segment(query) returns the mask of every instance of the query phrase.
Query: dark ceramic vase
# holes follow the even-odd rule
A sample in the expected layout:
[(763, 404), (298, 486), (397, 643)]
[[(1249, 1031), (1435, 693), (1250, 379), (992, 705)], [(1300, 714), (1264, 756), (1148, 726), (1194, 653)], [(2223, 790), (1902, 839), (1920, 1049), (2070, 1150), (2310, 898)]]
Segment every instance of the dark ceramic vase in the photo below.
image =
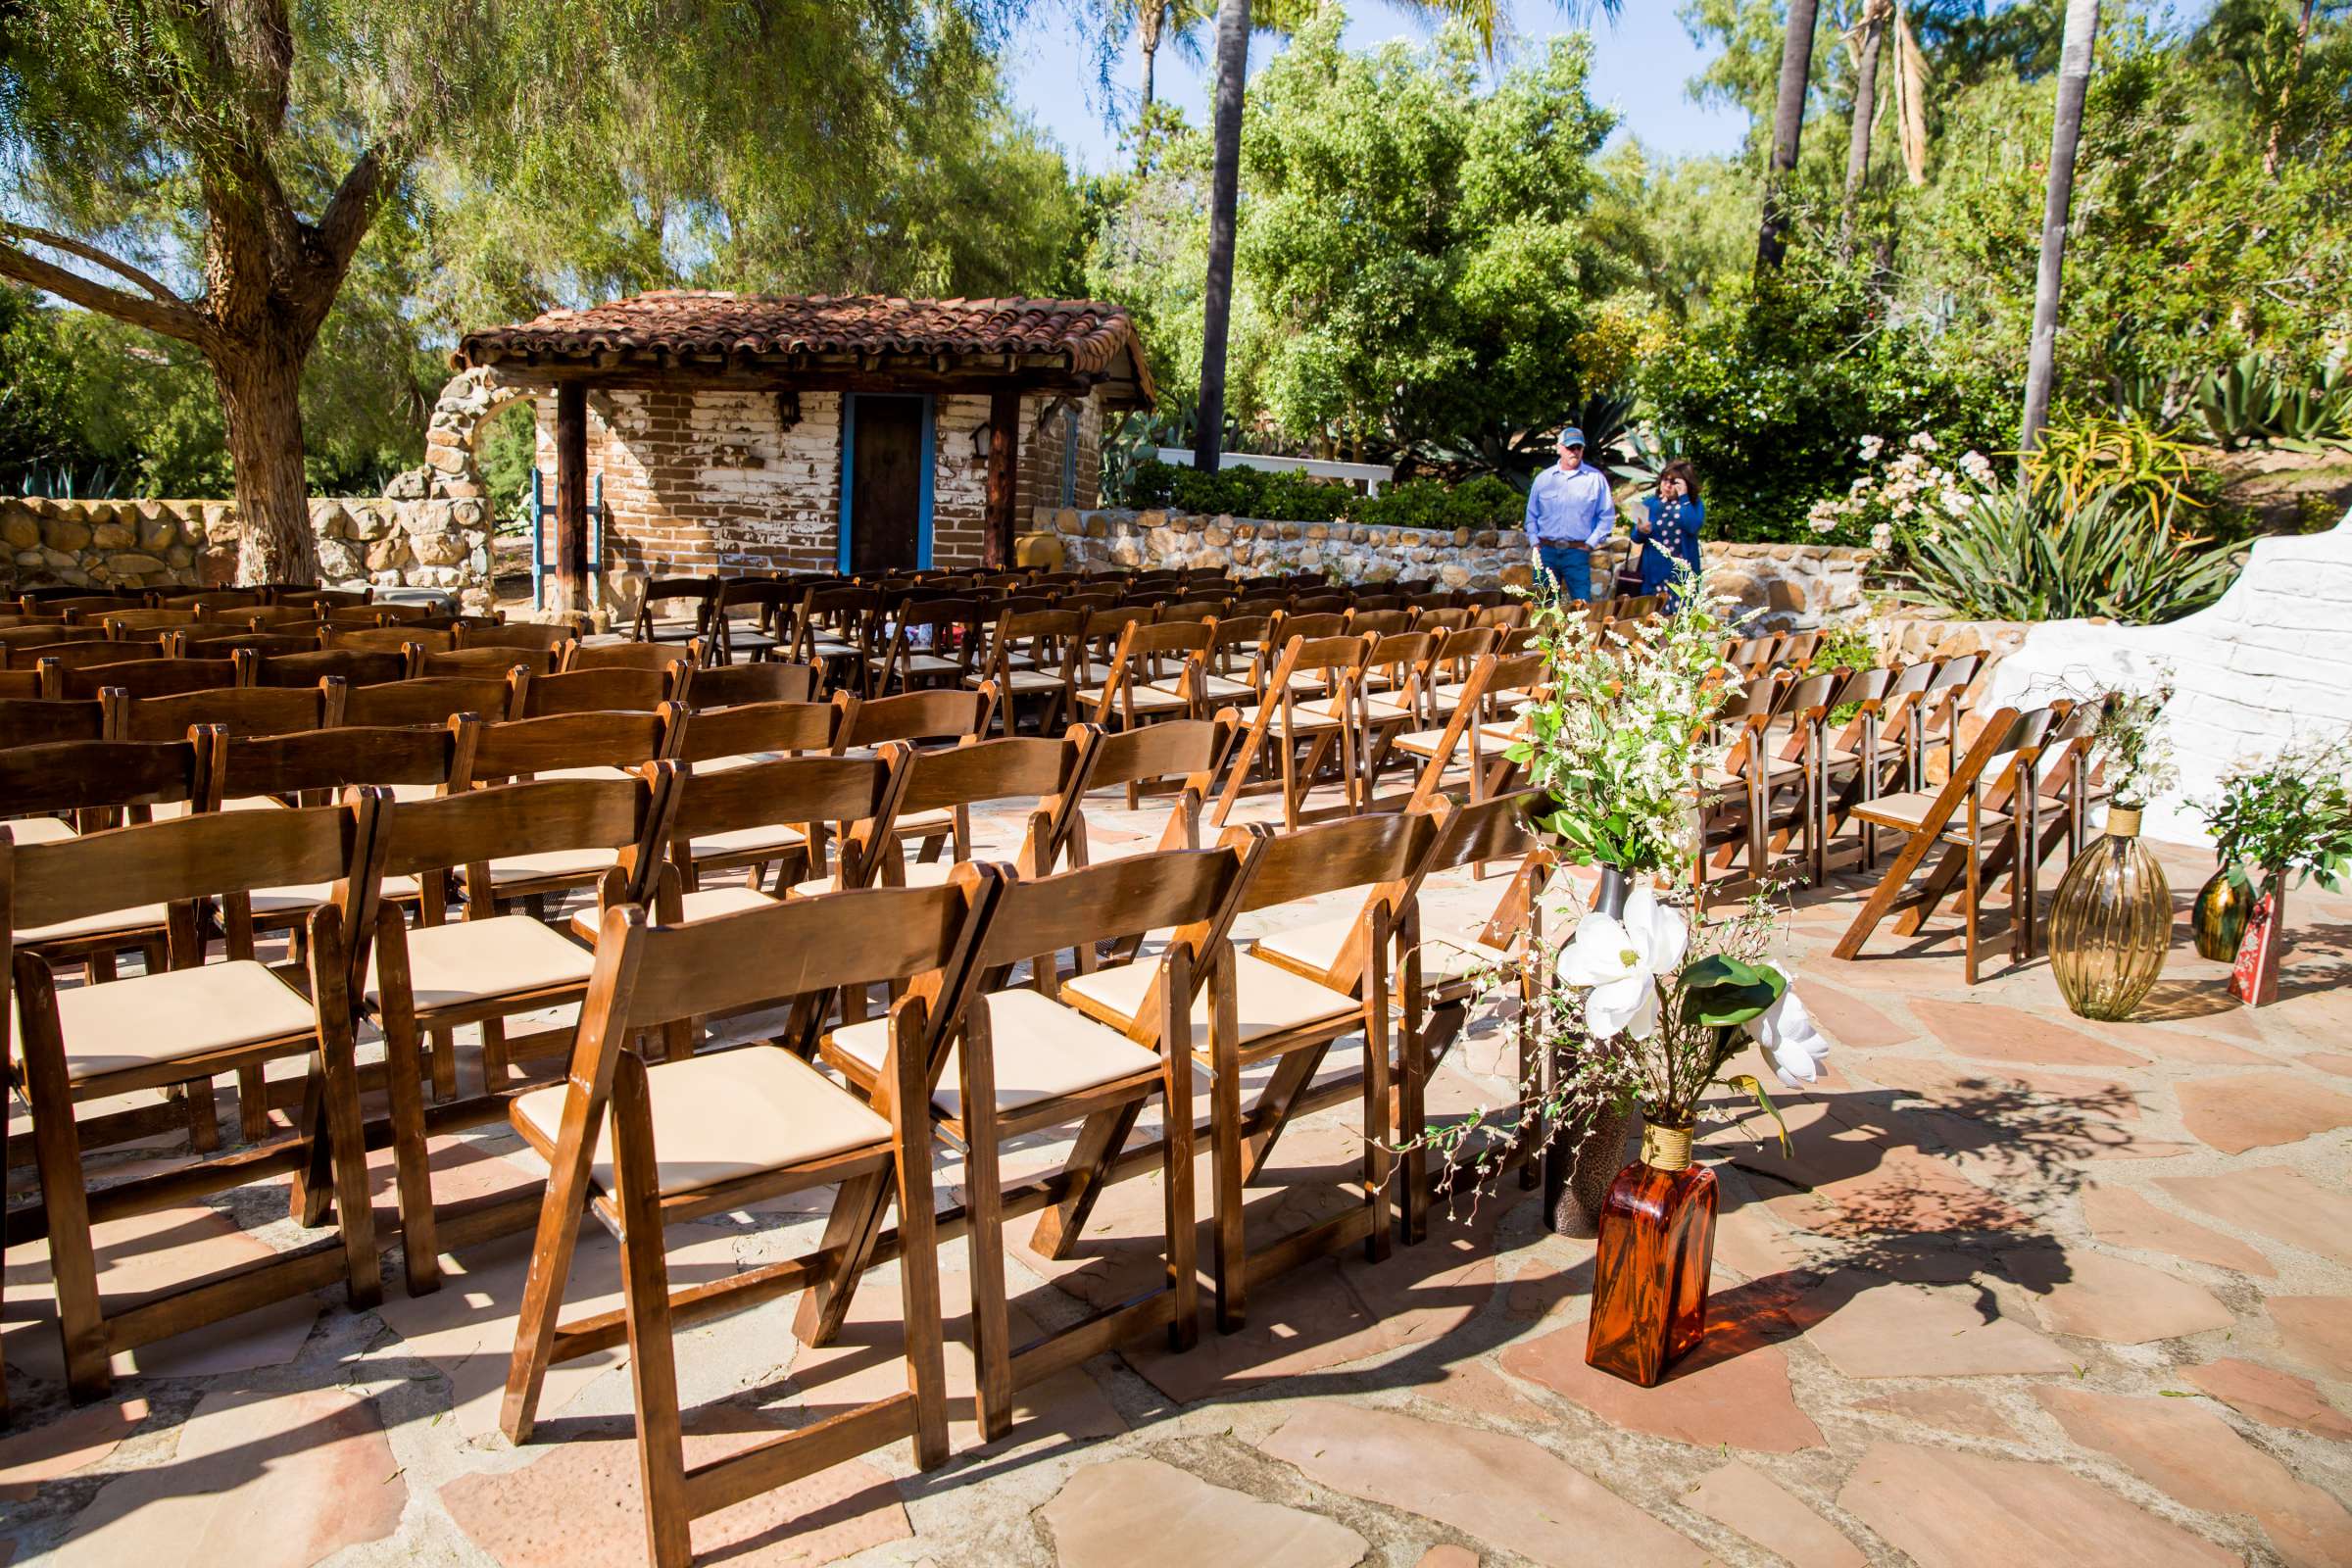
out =
[[(1567, 1238), (1593, 1237), (1606, 1193), (1621, 1164), (1626, 1141), (1633, 1131), (1640, 1111), (1632, 1106), (1622, 1109), (1604, 1109), (1578, 1124), (1560, 1128), (1544, 1152), (1544, 1196), (1552, 1231)], [(1633, 885), (1616, 868), (1603, 866), (1594, 890), (1592, 911), (1621, 919)]]

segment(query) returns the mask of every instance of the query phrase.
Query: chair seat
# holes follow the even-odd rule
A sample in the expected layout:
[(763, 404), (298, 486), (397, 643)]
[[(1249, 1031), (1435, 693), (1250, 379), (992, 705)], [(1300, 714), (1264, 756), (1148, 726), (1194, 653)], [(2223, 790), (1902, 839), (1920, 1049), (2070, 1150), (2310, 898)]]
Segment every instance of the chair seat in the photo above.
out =
[(975, 689), (993, 678), (997, 681), (1001, 693), (1015, 695), (1065, 689), (1069, 683), (1057, 672), (1031, 668), (1011, 667), (1003, 677), (994, 677), (984, 674), (973, 674), (965, 676), (963, 685)]
[[(1117, 1031), (1024, 987), (986, 996), (994, 1056), (998, 1109), (1009, 1111), (1077, 1094), (1135, 1075), (1159, 1070), (1159, 1056)], [(877, 1018), (835, 1031), (833, 1045), (876, 1073), (882, 1069), (889, 1020)], [(959, 1057), (953, 1047), (934, 1095), (934, 1105), (947, 1117), (962, 1115)]]
[[(1237, 698), (1255, 699), (1258, 695), (1257, 687), (1247, 681), (1213, 673), (1205, 673), (1200, 677), (1205, 695), (1211, 702)], [(1174, 682), (1154, 683), (1152, 689), (1182, 695), (1182, 687)]]
[(56, 994), (70, 1080), (78, 1084), (123, 1070), (147, 1067), (316, 1031), (316, 1015), (309, 1001), (264, 965), (254, 960), (234, 960), (59, 990)]
[[(252, 891), (249, 906), (256, 916), (314, 908), (328, 903), (333, 896), (334, 884), (329, 881)], [(418, 879), (410, 873), (383, 877), (380, 887), (381, 897), (398, 902), (414, 902), (421, 897)]]
[[(889, 1149), (891, 1124), (793, 1054), (773, 1047), (759, 1046), (652, 1064), (647, 1073), (659, 1193), (666, 1197), (858, 1151)], [(558, 1143), (567, 1085), (556, 1085), (520, 1096), (509, 1107), (515, 1128), (544, 1150)], [(612, 1174), (610, 1131), (599, 1139), (592, 1179), (609, 1190)]]
[(18, 845), (56, 843), (76, 836), (74, 827), (54, 816), (35, 816), (11, 819), (0, 825), (8, 830), (14, 843)]
[(1363, 701), (1362, 708), (1368, 719), (1374, 722), (1414, 720), (1420, 716), (1418, 710), (1412, 707), (1386, 698), (1368, 697)]
[[(1482, 746), (1482, 755), (1493, 756), (1494, 749), (1506, 748), (1527, 739), (1527, 734), (1515, 723), (1492, 722), (1477, 726)], [(1446, 731), (1442, 728), (1409, 732), (1397, 736), (1393, 744), (1397, 748), (1411, 754), (1426, 757), (1435, 757)]]
[[(1914, 832), (1922, 827), (1940, 791), (1908, 791), (1880, 796), (1877, 800), (1854, 805), (1851, 814), (1858, 819), (1877, 825)], [(2010, 821), (2006, 813), (1987, 810), (1980, 813), (1980, 827), (2005, 826)], [(1965, 833), (1965, 811), (1954, 811), (1945, 828), (1948, 832)]]
[[(964, 666), (956, 660), (919, 652), (906, 652), (900, 655), (899, 667), (902, 674), (911, 676), (936, 676), (961, 673)], [(887, 657), (872, 657), (865, 661), (868, 667), (878, 672), (886, 668), (889, 662)]]
[[(904, 860), (904, 886), (914, 888), (944, 886), (958, 862), (946, 858), (929, 860)], [(808, 898), (838, 891), (833, 877), (827, 876), (801, 881), (792, 885), (790, 892), (795, 897)], [(878, 874), (874, 886), (886, 885)]]
[(1275, 954), (1298, 964), (1327, 973), (1338, 961), (1347, 941), (1361, 923), (1355, 913), (1348, 913), (1261, 935), (1251, 945), (1251, 952)]
[[(1134, 711), (1140, 714), (1179, 711), (1189, 709), (1189, 700), (1179, 692), (1158, 687), (1136, 684), (1129, 687), (1114, 706), (1114, 711), (1124, 713), (1130, 702)], [(1082, 710), (1090, 713), (1098, 709), (1103, 698), (1103, 688), (1097, 686), (1078, 689), (1075, 697)]]
[(594, 877), (617, 863), (618, 852), (611, 848), (577, 847), (502, 858), (489, 863), (493, 888), (541, 880)]
[(168, 918), (168, 907), (159, 903), (113, 911), (103, 911), (43, 926), (15, 931), (14, 942), (20, 948), (43, 943), (95, 937), (116, 932), (132, 933), (163, 927)]
[(779, 853), (806, 847), (806, 835), (800, 827), (779, 823), (775, 824), (757, 824), (692, 839), (690, 849), (693, 858), (700, 859), (773, 850)]
[[(681, 900), (681, 920), (689, 923), (753, 908), (772, 906), (778, 900), (748, 886), (737, 884), (683, 893)], [(573, 935), (592, 945), (599, 939), (600, 910), (591, 906), (576, 911), (569, 922)]]
[(1471, 937), (1432, 937), (1425, 940), (1421, 949), (1422, 977), (1425, 989), (1454, 984), (1480, 971), (1498, 970), (1509, 973), (1518, 967), (1519, 956)]
[(687, 641), (702, 634), (702, 621), (700, 615), (692, 616), (668, 616), (655, 617), (649, 622), (647, 641)]
[[(1298, 736), (1339, 729), (1342, 725), (1339, 718), (1317, 710), (1311, 704), (1294, 704), (1292, 711), (1291, 731)], [(1246, 726), (1255, 723), (1261, 710), (1259, 704), (1239, 709), (1240, 721)], [(1279, 728), (1281, 722), (1279, 705), (1268, 720), (1269, 729)]]
[(894, 827), (902, 838), (914, 839), (948, 834), (954, 830), (954, 810), (949, 808), (939, 808), (924, 810), (902, 813), (894, 819)]
[[(1235, 956), (1235, 976), (1242, 1046), (1306, 1025), (1348, 1018), (1361, 1010), (1357, 1000), (1245, 953)], [(1106, 968), (1066, 980), (1060, 989), (1073, 1004), (1120, 1028), (1132, 1022), (1160, 967), (1152, 958)], [(1193, 1047), (1198, 1055), (1210, 1050), (1210, 998), (1204, 990), (1193, 1008)]]
[(531, 776), (537, 781), (567, 780), (628, 781), (639, 776), (631, 770), (614, 765), (595, 764), (582, 766), (548, 770)]
[[(483, 999), (586, 983), (593, 967), (594, 954), (528, 916), (509, 915), (412, 928), (407, 935), (412, 995), (418, 1009), (453, 1006)], [(371, 949), (366, 994), (371, 1004), (380, 997)]]

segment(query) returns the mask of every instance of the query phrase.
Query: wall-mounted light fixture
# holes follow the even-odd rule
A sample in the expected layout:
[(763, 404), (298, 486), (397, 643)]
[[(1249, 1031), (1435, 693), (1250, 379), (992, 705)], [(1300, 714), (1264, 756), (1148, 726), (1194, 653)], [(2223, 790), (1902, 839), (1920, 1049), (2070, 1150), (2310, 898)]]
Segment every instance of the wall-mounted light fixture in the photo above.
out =
[(803, 416), (797, 390), (780, 390), (776, 395), (777, 416), (780, 430), (789, 433), (802, 421)]
[(992, 426), (984, 422), (975, 428), (972, 435), (972, 448), (975, 461), (985, 463), (991, 451), (992, 437)]

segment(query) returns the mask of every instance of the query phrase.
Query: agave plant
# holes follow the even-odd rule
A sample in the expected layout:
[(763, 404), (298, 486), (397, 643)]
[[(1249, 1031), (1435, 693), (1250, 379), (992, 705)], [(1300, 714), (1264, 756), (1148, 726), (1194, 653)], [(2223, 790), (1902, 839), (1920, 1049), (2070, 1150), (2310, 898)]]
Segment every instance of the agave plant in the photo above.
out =
[(2250, 353), (2205, 378), (2196, 391), (2195, 408), (2216, 443), (2228, 449), (2262, 440), (2304, 449), (2352, 438), (2352, 377), (2337, 361), (2312, 374), (2300, 374), (2263, 355)]
[(2225, 590), (2236, 570), (2235, 552), (2175, 530), (2169, 508), (2150, 510), (2143, 493), (2112, 484), (2080, 494), (2059, 486), (1979, 485), (1957, 514), (1916, 538), (1904, 582), (1908, 595), (1959, 616), (2025, 621), (2102, 616), (2133, 625), (2170, 621), (2210, 604)]

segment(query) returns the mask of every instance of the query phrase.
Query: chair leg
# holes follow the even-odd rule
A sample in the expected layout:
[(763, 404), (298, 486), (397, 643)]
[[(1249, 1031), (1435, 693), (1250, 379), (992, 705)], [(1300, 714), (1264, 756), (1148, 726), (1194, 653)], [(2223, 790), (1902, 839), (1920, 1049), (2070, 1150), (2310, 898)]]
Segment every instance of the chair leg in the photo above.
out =
[(380, 1266), (366, 1167), (366, 1145), (353, 1042), (347, 1018), (323, 1030), (325, 1127), (328, 1136), (338, 1216), (346, 1252), (348, 1300), (355, 1310), (372, 1307), (382, 1300)]
[(832, 1344), (847, 1313), (858, 1283), (886, 1218), (889, 1197), (880, 1178), (859, 1177), (843, 1182), (819, 1244), (821, 1250), (836, 1255), (835, 1265), (805, 1292), (795, 1318), (794, 1336), (807, 1346), (819, 1347)]
[(1063, 1168), (1070, 1184), (1058, 1204), (1041, 1213), (1029, 1241), (1031, 1250), (1056, 1261), (1067, 1258), (1103, 1189), (1102, 1170), (1122, 1150), (1143, 1109), (1141, 1102), (1132, 1102), (1091, 1114), (1083, 1122)]
[(675, 1361), (647, 1080), (643, 1062), (625, 1052), (616, 1067), (612, 1092), (615, 1183), (621, 1211), (623, 1290), (637, 1425), (637, 1446), (650, 1559), (655, 1568), (689, 1568), (692, 1552)]
[(100, 1295), (74, 1107), (62, 1043), (56, 1032), (54, 980), (47, 964), (28, 954), (16, 956), (15, 982), (20, 1004), (20, 1049), (33, 1126), (34, 1151), (49, 1232), (48, 1246), (70, 1394), (79, 1402), (104, 1396), (112, 1387), (109, 1345)]
[[(1240, 1135), (1240, 1065), (1238, 1009), (1230, 947), (1216, 956), (1221, 969), (1214, 983), (1211, 1041), (1212, 1063), (1211, 1107), (1213, 1200), (1212, 1262), (1218, 1329), (1225, 1334), (1237, 1332), (1246, 1325), (1248, 1261), (1243, 1205), (1243, 1153)], [(1171, 1106), (1168, 1115), (1170, 1125), (1190, 1115)], [(1182, 1049), (1175, 1041), (1166, 1049)]]
[[(1425, 1123), (1425, 1091), (1429, 1067), (1426, 1048), (1428, 1019), (1424, 1008), (1408, 1005), (1400, 1036), (1400, 1067), (1397, 1084), (1396, 1124), (1403, 1137), (1417, 1139)], [(1427, 1237), (1429, 1157), (1426, 1146), (1416, 1141), (1403, 1159), (1400, 1201), (1402, 1240), (1415, 1245)]]
[(241, 1140), (249, 1144), (258, 1142), (269, 1135), (268, 1094), (264, 1069), (258, 1064), (238, 1068), (237, 1073), (237, 1105)]
[[(1363, 1111), (1363, 1200), (1368, 1227), (1364, 1245), (1367, 1261), (1382, 1262), (1392, 1255), (1395, 1241), (1390, 1191), (1395, 1162), (1392, 1133), (1392, 1070), (1385, 986), (1366, 978)], [(1385, 922), (1376, 922), (1375, 944), (1385, 944)], [(1385, 967), (1385, 954), (1376, 953), (1371, 965), (1376, 971)]]
[(973, 1006), (958, 1054), (963, 1115), (971, 1307), (977, 1412), (982, 1441), (990, 1444), (1005, 1436), (1011, 1428), (1013, 1392), (1004, 1262), (1003, 1198), (993, 1060), (987, 1043), (985, 1004)]
[(1326, 1041), (1286, 1054), (1278, 1059), (1266, 1085), (1260, 1093), (1250, 1118), (1257, 1130), (1250, 1134), (1244, 1145), (1243, 1183), (1254, 1181), (1270, 1159), (1273, 1149), (1288, 1124), (1292, 1107), (1311, 1081), (1329, 1053), (1330, 1042)]
[(1193, 1113), (1193, 1060), (1183, 1033), (1162, 1052), (1162, 1117), (1165, 1130), (1162, 1151), (1163, 1218), (1168, 1286), (1173, 1297), (1167, 1339), (1171, 1349), (1180, 1353), (1196, 1347), (1199, 1335), (1198, 1219), (1194, 1187), (1195, 1152)]

